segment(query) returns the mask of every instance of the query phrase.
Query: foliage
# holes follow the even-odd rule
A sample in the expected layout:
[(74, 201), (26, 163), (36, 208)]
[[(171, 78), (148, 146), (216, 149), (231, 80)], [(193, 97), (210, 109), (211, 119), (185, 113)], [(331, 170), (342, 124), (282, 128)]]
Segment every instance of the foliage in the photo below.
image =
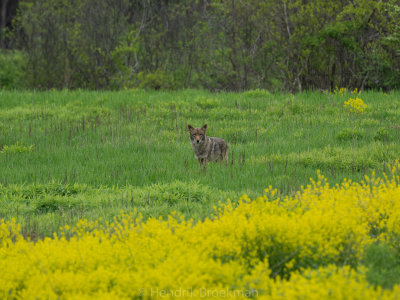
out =
[(329, 267), (307, 270), (301, 273), (294, 273), (290, 280), (277, 282), (278, 283), (272, 286), (271, 295), (265, 295), (259, 299), (329, 299), (333, 300), (338, 299), (356, 299), (360, 300), (365, 299), (396, 299), (399, 294), (399, 287), (395, 286), (393, 291), (377, 289), (371, 287), (366, 279), (365, 269), (357, 271), (351, 269), (347, 267), (339, 268), (332, 266), (327, 266)]
[(127, 1), (95, 1), (91, 0), (79, 1), (70, 1), (60, 0), (54, 1), (43, 0), (39, 1), (21, 1), (18, 15), (13, 22), (16, 29), (16, 43), (23, 48), (27, 56), (28, 82), (32, 88), (75, 88), (79, 87), (92, 88), (112, 88), (111, 81), (112, 77), (116, 72), (116, 67), (113, 58), (114, 51), (119, 42), (121, 35), (125, 33)]
[[(80, 219), (111, 221), (122, 210), (131, 211), (136, 207), (144, 218), (160, 216), (165, 218), (174, 210), (188, 219), (204, 220), (219, 202), (226, 203), (226, 199), (237, 200), (243, 193), (254, 199), (270, 184), (278, 188), (280, 194), (293, 194), (315, 176), (316, 169), (320, 169), (332, 184), (340, 183), (345, 178), (359, 180), (373, 169), (380, 175), (387, 170), (387, 166), (399, 157), (399, 93), (362, 92), (361, 96), (369, 108), (355, 117), (344, 110), (342, 103), (353, 95), (347, 90), (343, 95), (312, 92), (294, 94), (272, 93), (260, 90), (243, 93), (212, 93), (200, 90), (168, 91), (126, 90), (117, 92), (99, 91), (0, 91), (0, 118), (0, 218), (11, 220), (14, 216), (21, 225), (22, 234), (36, 240), (59, 231), (60, 226), (76, 223)], [(207, 135), (224, 138), (230, 147), (228, 164), (210, 164), (205, 173), (201, 170), (190, 146), (187, 124), (201, 126), (208, 123)]]
[(12, 154), (17, 153), (30, 152), (34, 151), (34, 145), (27, 146), (19, 145), (18, 143), (10, 146), (6, 145), (2, 146), (4, 147), (0, 150), (0, 154)]
[(339, 141), (355, 140), (359, 140), (363, 138), (365, 135), (364, 131), (359, 129), (347, 128), (344, 129), (340, 131), (339, 131), (336, 137)]
[(374, 139), (377, 140), (385, 142), (385, 141), (389, 141), (391, 137), (387, 129), (383, 127), (379, 127), (381, 128), (378, 128), (374, 135)]
[[(13, 219), (9, 222), (0, 221), (0, 265), (7, 280), (0, 281), (0, 296), (5, 297), (25, 297), (32, 294), (40, 298), (63, 297), (98, 297), (127, 298), (140, 297), (151, 298), (162, 293), (172, 297), (183, 290), (200, 299), (200, 292), (215, 295), (222, 293), (242, 298), (246, 296), (284, 299), (311, 296), (336, 299), (346, 291), (346, 299), (359, 299), (384, 297), (388, 299), (397, 299), (400, 286), (394, 285), (392, 290), (375, 289), (367, 282), (379, 283), (371, 274), (379, 268), (383, 271), (385, 267), (384, 263), (372, 258), (379, 256), (379, 249), (371, 250), (376, 240), (386, 244), (384, 251), (399, 251), (398, 246), (389, 243), (399, 236), (398, 226), (391, 226), (399, 223), (399, 175), (400, 163), (396, 164), (384, 178), (366, 177), (359, 184), (346, 180), (340, 185), (331, 187), (322, 175), (318, 173), (318, 179), (292, 196), (280, 197), (272, 187), (267, 188), (264, 195), (252, 200), (246, 194), (236, 204), (229, 202), (216, 208), (215, 215), (200, 222), (185, 219), (178, 214), (171, 213), (166, 221), (154, 218), (145, 219), (135, 209), (131, 214), (124, 213), (104, 225), (82, 219), (73, 227), (65, 226), (61, 236), (55, 236), (34, 243), (21, 237), (19, 225)], [(364, 257), (369, 270), (359, 265)], [(383, 287), (390, 287), (396, 280), (391, 279)]]
[(259, 89), (255, 89), (253, 90), (249, 90), (244, 92), (243, 95), (252, 98), (267, 98), (271, 96), (271, 95), (267, 90)]
[(351, 89), (392, 89), (400, 87), (400, 64), (397, 58), (400, 50), (399, 5), (395, 0), (375, 1), (371, 0), (353, 1), (303, 1), (298, 0), (276, 1), (181, 1), (99, 0), (70, 1), (62, 0), (20, 1), (19, 12), (14, 20), (13, 31), (16, 45), (22, 49), (27, 57), (27, 74), (29, 86), (37, 88), (128, 88), (137, 87), (158, 89), (201, 88), (212, 90), (228, 90), (239, 91), (252, 89), (299, 91), (315, 88), (333, 90), (338, 86)]
[[(0, 142), (3, 150), (0, 154), (0, 265), (3, 275), (0, 279), (0, 298), (8, 298), (113, 298), (247, 298), (288, 299), (296, 298), (395, 299), (399, 298), (400, 209), (399, 146), (399, 93), (355, 92), (369, 105), (364, 113), (356, 116), (345, 111), (343, 103), (352, 93), (347, 89), (337, 93), (306, 92), (294, 94), (273, 94), (260, 90), (243, 93), (210, 93), (202, 90), (166, 91), (151, 91), (128, 89), (120, 92), (94, 91), (0, 91)], [(228, 164), (209, 164), (204, 172), (194, 158), (187, 131), (187, 123), (199, 126), (208, 123), (207, 135), (225, 138), (229, 146)]]
[(383, 243), (376, 243), (369, 246), (366, 250), (365, 256), (362, 263), (368, 267), (368, 271), (366, 274), (368, 281), (377, 286), (390, 289), (396, 284), (400, 284), (400, 262), (399, 258), (396, 254), (399, 249), (394, 249)]
[(55, 232), (59, 232), (61, 226), (78, 222), (83, 217), (93, 220), (101, 216), (108, 222), (122, 210), (129, 210), (138, 209), (145, 218), (158, 216), (166, 218), (171, 211), (181, 212), (185, 217), (199, 219), (204, 218), (212, 213), (214, 205), (220, 202), (225, 202), (227, 198), (237, 197), (239, 193), (227, 192), (211, 188), (194, 181), (188, 182), (175, 181), (170, 183), (158, 183), (142, 187), (127, 186), (110, 188), (104, 187), (96, 188), (82, 184), (72, 184), (57, 182), (42, 184), (17, 185), (13, 184), (5, 185), (0, 185), (0, 215), (8, 219), (15, 217), (17, 221), (21, 223), (21, 233), (34, 239), (42, 237), (43, 235), (50, 236)]
[(359, 114), (363, 114), (364, 113), (367, 106), (363, 101), (362, 99), (357, 97), (358, 98), (352, 99), (354, 98), (349, 98), (348, 100), (344, 102), (344, 108), (345, 108), (351, 113)]
[(161, 90), (177, 89), (179, 84), (179, 83), (175, 82), (175, 80), (172, 75), (173, 74), (165, 74), (165, 72), (158, 70), (157, 69), (154, 73), (150, 73), (140, 72), (137, 75), (137, 80), (138, 84), (137, 84), (139, 88), (148, 89), (152, 89), (156, 90), (163, 89)]
[(26, 73), (26, 63), (25, 58), (23, 52), (17, 51), (0, 51), (0, 89), (22, 89), (26, 87), (25, 79)]
[(204, 97), (200, 97), (195, 99), (194, 100), (195, 104), (201, 108), (204, 109), (220, 108), (220, 102), (218, 99), (214, 98), (215, 99), (211, 98), (205, 99)]

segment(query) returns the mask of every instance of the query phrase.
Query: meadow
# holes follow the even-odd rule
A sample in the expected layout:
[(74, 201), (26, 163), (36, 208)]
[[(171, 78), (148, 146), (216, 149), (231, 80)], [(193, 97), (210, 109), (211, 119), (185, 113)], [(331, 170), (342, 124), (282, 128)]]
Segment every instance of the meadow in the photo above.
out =
[[(0, 219), (0, 240), (6, 259), (0, 259), (1, 269), (6, 270), (12, 262), (28, 265), (17, 253), (28, 253), (38, 265), (38, 274), (23, 267), (16, 273), (9, 272), (11, 283), (2, 283), (4, 295), (23, 295), (32, 289), (47, 286), (47, 297), (87, 294), (98, 297), (104, 293), (111, 297), (152, 297), (154, 287), (166, 292), (166, 297), (174, 297), (174, 292), (211, 293), (216, 290), (248, 291), (234, 296), (251, 297), (266, 295), (273, 298), (300, 297), (310, 292), (298, 289), (297, 282), (319, 291), (324, 287), (332, 288), (333, 299), (343, 292), (334, 289), (341, 282), (355, 283), (352, 291), (363, 290), (366, 294), (354, 293), (354, 297), (368, 296), (394, 299), (400, 292), (396, 285), (400, 270), (398, 256), (398, 219), (399, 185), (397, 161), (400, 157), (400, 92), (361, 92), (338, 89), (332, 92), (303, 92), (296, 95), (255, 90), (242, 93), (212, 93), (197, 90), (167, 91), (126, 90), (117, 92), (103, 91), (0, 91)], [(207, 135), (225, 138), (229, 146), (229, 161), (225, 164), (212, 163), (203, 171), (194, 157), (186, 124), (198, 127), (206, 123), (208, 127)], [(74, 278), (51, 277), (50, 273), (62, 270), (92, 272), (125, 259), (126, 282), (115, 279), (116, 265), (93, 276), (93, 285), (72, 293)], [(174, 266), (165, 261), (196, 257), (203, 265), (182, 263), (173, 273)], [(104, 254), (115, 245), (124, 250), (112, 258)], [(56, 255), (61, 248), (71, 253), (69, 263)], [(157, 268), (172, 278), (169, 282), (151, 273)], [(126, 283), (137, 281), (136, 290), (124, 293)], [(26, 276), (47, 277), (40, 285)], [(129, 245), (137, 239), (144, 244), (134, 250)], [(73, 251), (82, 247), (91, 249), (80, 254)], [(185, 282), (181, 277), (187, 272), (192, 275)], [(126, 264), (133, 264), (136, 278)], [(155, 251), (142, 258), (147, 248)], [(105, 282), (95, 276), (107, 276)], [(74, 265), (81, 258), (82, 266)], [(392, 288), (392, 294), (382, 288)], [(103, 290), (97, 284), (106, 284)]]

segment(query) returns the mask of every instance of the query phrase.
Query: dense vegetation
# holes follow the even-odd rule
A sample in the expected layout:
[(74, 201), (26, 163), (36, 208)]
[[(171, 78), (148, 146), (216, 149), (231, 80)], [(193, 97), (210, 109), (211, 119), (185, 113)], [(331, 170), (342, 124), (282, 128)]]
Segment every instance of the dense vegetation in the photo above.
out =
[[(400, 3), (396, 0), (327, 1), (273, 0), (269, 1), (173, 0), (0, 0), (0, 271), (0, 298), (79, 299), (219, 298), (302, 299), (400, 299), (400, 294), (400, 66)], [(228, 162), (210, 163), (204, 171), (192, 154), (187, 123), (198, 126), (208, 123), (208, 135), (224, 138), (229, 146)]]
[(399, 88), (400, 82), (400, 7), (397, 0), (325, 1), (276, 0), (272, 1), (251, 0), (241, 1), (192, 0), (188, 1), (96, 0), (33, 0), (20, 1), (18, 13), (3, 38), (11, 48), (19, 51), (0, 55), (0, 61), (3, 66), (0, 70), (0, 85), (4, 87), (63, 88), (117, 89), (134, 87), (162, 89), (197, 88), (238, 91), (257, 88), (272, 90), (298, 91), (310, 89), (333, 89), (337, 86), (362, 89), (387, 89)]
[(34, 244), (21, 236), (19, 226), (13, 221), (6, 223), (0, 222), (0, 264), (5, 280), (0, 278), (0, 294), (2, 298), (30, 298), (33, 294), (35, 298), (124, 299), (156, 299), (160, 298), (207, 299), (217, 298), (254, 299), (398, 299), (400, 291), (399, 287), (400, 263), (399, 259), (400, 215), (399, 165), (397, 163), (386, 178), (367, 177), (361, 184), (346, 182), (331, 188), (323, 176), (297, 193), (295, 197), (276, 198), (276, 190), (266, 189), (264, 196), (251, 200), (244, 195), (237, 204), (229, 203), (220, 207), (216, 215), (201, 222), (186, 221), (178, 215), (172, 213), (166, 221), (153, 218), (145, 220), (135, 210), (130, 214), (124, 214), (103, 226), (96, 222), (81, 221), (73, 228), (66, 226), (62, 235), (40, 241)]
[[(399, 93), (360, 92), (337, 89), (332, 93), (272, 94), (263, 90), (254, 90), (243, 93), (214, 93), (192, 90), (173, 92), (150, 92), (131, 90), (117, 92), (61, 91), (33, 92), (0, 91), (0, 267), (4, 274), (0, 283), (1, 298), (29, 298), (32, 294), (39, 298), (141, 298), (170, 297), (209, 298), (221, 297), (283, 299), (311, 297), (338, 299), (342, 294), (347, 299), (397, 299), (399, 294), (400, 254), (399, 119)], [(210, 136), (224, 137), (230, 148), (228, 164), (210, 163), (205, 172), (193, 156), (186, 123), (198, 126), (208, 122)]]
[[(260, 89), (243, 93), (213, 93), (191, 90), (176, 92), (147, 92), (140, 90), (113, 92), (64, 91), (54, 92), (0, 92), (0, 181), (1, 185), (0, 216), (8, 220), (14, 217), (22, 223), (24, 235), (36, 237), (51, 234), (65, 224), (72, 224), (82, 218), (110, 220), (122, 210), (131, 210), (136, 206), (144, 216), (166, 216), (173, 210), (179, 211), (189, 218), (201, 219), (212, 214), (213, 206), (229, 198), (236, 201), (243, 193), (253, 197), (260, 195), (267, 186), (272, 185), (282, 194), (292, 194), (308, 183), (311, 176), (315, 178), (317, 168), (333, 183), (339, 183), (345, 178), (359, 180), (374, 170), (381, 175), (399, 156), (400, 101), (398, 93), (352, 93), (342, 89), (331, 93), (271, 94)], [(210, 164), (205, 175), (201, 170), (191, 150), (187, 123), (199, 126), (208, 123), (208, 135), (225, 138), (229, 146), (229, 165)]]

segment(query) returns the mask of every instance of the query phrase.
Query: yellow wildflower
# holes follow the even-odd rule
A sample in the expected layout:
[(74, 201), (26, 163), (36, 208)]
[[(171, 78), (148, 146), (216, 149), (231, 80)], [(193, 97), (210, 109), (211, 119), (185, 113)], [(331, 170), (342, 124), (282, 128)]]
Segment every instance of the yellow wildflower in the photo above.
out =
[(355, 113), (362, 114), (364, 113), (367, 106), (363, 101), (362, 99), (357, 97), (358, 98), (352, 99), (354, 98), (349, 98), (348, 100), (344, 102), (344, 107), (351, 113)]

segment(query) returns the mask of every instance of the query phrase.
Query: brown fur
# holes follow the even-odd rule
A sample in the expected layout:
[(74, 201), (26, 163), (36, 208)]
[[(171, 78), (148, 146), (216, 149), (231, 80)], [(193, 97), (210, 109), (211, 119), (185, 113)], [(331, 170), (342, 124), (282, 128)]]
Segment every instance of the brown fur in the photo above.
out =
[(190, 133), (190, 137), (195, 158), (198, 159), (199, 163), (204, 166), (210, 161), (217, 161), (228, 160), (228, 147), (226, 143), (223, 139), (215, 137), (210, 137), (206, 136), (207, 124), (200, 128), (195, 128), (188, 124), (188, 129)]

